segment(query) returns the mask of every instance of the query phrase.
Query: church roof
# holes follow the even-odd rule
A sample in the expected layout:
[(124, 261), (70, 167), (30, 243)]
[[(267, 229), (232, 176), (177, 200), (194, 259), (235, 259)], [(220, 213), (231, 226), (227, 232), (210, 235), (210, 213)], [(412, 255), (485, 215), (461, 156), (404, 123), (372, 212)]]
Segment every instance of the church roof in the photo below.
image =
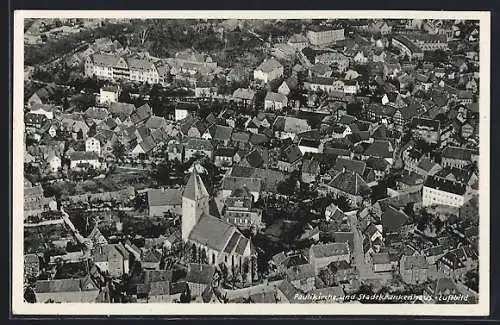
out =
[(202, 215), (198, 223), (193, 228), (190, 234), (189, 239), (216, 250), (222, 252), (226, 247), (228, 242), (236, 230), (236, 227), (217, 218), (209, 215)]
[(192, 200), (197, 200), (204, 197), (208, 197), (209, 195), (199, 174), (197, 173), (196, 168), (193, 168), (193, 171), (185, 187), (182, 196), (188, 198)]

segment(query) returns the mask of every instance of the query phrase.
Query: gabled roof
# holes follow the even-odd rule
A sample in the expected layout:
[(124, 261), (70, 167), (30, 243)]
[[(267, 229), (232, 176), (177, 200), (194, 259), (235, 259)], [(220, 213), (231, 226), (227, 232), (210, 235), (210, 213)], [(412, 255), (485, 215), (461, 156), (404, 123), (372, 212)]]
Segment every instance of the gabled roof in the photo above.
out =
[(402, 226), (406, 224), (409, 220), (409, 218), (404, 212), (400, 211), (389, 205), (382, 213), (381, 218), (382, 224), (384, 231), (389, 232), (399, 232)]
[(148, 119), (152, 114), (152, 109), (147, 103), (139, 107), (130, 115), (131, 121), (135, 124), (142, 122)]
[(245, 158), (248, 164), (252, 167), (260, 167), (263, 165), (264, 161), (260, 153), (257, 149), (254, 149), (253, 151), (248, 154)]
[(182, 192), (178, 189), (150, 189), (148, 192), (148, 204), (151, 208), (151, 206), (174, 206), (182, 204)]
[(338, 171), (343, 171), (345, 167), (346, 170), (354, 172), (360, 175), (363, 175), (366, 167), (366, 163), (364, 161), (358, 160), (354, 160), (342, 158), (338, 157), (333, 168)]
[(257, 70), (260, 70), (264, 72), (270, 72), (274, 70), (282, 67), (281, 63), (280, 63), (276, 60), (274, 58), (270, 58), (272, 59), (264, 60), (257, 68)]
[(346, 170), (346, 171), (340, 173), (332, 179), (332, 180), (328, 185), (334, 188), (350, 194), (358, 196), (362, 196), (371, 192), (371, 190), (362, 177), (358, 174)]
[(213, 147), (210, 141), (208, 140), (196, 138), (189, 138), (189, 139), (185, 145), (186, 150), (187, 149), (195, 150), (212, 151)]
[(278, 93), (271, 92), (267, 92), (265, 99), (265, 101), (279, 102), (286, 106), (287, 103), (287, 98), (285, 95)]
[(229, 126), (217, 125), (215, 125), (210, 129), (213, 141), (214, 140), (227, 141), (231, 139), (231, 135), (233, 131), (233, 128)]
[(189, 236), (189, 240), (199, 243), (217, 251), (220, 252), (224, 251), (230, 239), (237, 230), (236, 227), (218, 218), (208, 215), (202, 215), (199, 221), (193, 228)]
[(233, 93), (233, 97), (239, 99), (247, 100), (251, 101), (253, 100), (255, 96), (255, 92), (253, 90), (244, 88), (237, 88)]
[(302, 157), (302, 153), (297, 145), (293, 144), (291, 145), (286, 147), (282, 152), (282, 159), (285, 161), (289, 163), (293, 163), (298, 160)]
[(35, 292), (40, 293), (72, 292), (76, 292), (94, 290), (98, 290), (96, 284), (91, 280), (89, 276), (81, 278), (66, 279), (44, 280), (38, 280), (35, 285)]
[(323, 244), (315, 245), (311, 246), (310, 251), (311, 249), (312, 255), (316, 258), (322, 258), (335, 256), (348, 254), (349, 252), (349, 245), (346, 243), (331, 243), (327, 244)]
[(451, 146), (447, 146), (443, 151), (442, 153), (442, 157), (445, 158), (461, 160), (471, 160), (472, 152), (471, 150), (464, 148)]
[(273, 128), (278, 131), (290, 132), (296, 134), (311, 130), (311, 128), (307, 121), (308, 120), (287, 116), (278, 116), (273, 124)]
[(392, 147), (389, 141), (383, 140), (376, 140), (365, 150), (364, 155), (369, 156), (371, 156), (383, 158), (392, 158), (393, 154)]
[(431, 188), (450, 193), (458, 195), (464, 195), (466, 191), (466, 185), (462, 183), (455, 181), (433, 176), (429, 176), (426, 180), (424, 184), (425, 187)]
[(114, 104), (113, 102), (109, 108), (109, 112), (114, 116), (120, 117), (121, 118), (125, 118), (130, 116), (135, 109), (135, 107), (133, 104), (116, 102)]
[(315, 272), (314, 265), (310, 264), (304, 264), (300, 265), (294, 266), (288, 269), (287, 268), (286, 275), (288, 280), (292, 282), (299, 280), (307, 279), (311, 278), (315, 276)]
[(258, 178), (245, 177), (241, 177), (225, 176), (222, 182), (222, 186), (223, 190), (229, 190), (233, 191), (238, 189), (245, 188), (252, 192), (260, 192), (262, 187), (262, 180)]

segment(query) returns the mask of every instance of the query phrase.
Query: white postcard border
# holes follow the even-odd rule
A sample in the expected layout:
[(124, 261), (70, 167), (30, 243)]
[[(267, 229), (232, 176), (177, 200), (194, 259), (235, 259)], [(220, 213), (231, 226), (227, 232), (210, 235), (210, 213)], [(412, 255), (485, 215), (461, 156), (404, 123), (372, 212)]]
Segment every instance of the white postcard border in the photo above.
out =
[[(13, 126), (13, 174), (12, 259), (12, 314), (17, 315), (162, 315), (166, 316), (185, 315), (385, 315), (456, 316), (483, 316), (489, 314), (490, 302), (490, 226), (490, 189), (489, 185), (490, 159), (490, 52), (490, 12), (484, 11), (352, 11), (345, 10), (333, 11), (290, 11), (286, 10), (254, 11), (113, 11), (84, 10), (72, 11), (36, 11), (19, 10), (14, 12), (14, 25)], [(24, 148), (23, 143), (24, 126), (23, 121), (24, 54), (23, 33), (23, 22), (25, 18), (53, 18), (51, 17), (98, 18), (211, 18), (265, 19), (276, 18), (297, 19), (320, 18), (372, 18), (401, 19), (405, 18), (446, 19), (472, 19), (480, 21), (480, 137), (479, 186), (481, 193), (479, 197), (480, 224), (479, 275), (479, 303), (474, 305), (413, 304), (219, 304), (118, 304), (107, 304), (103, 303), (87, 304), (68, 303), (62, 304), (31, 304), (23, 302), (23, 167)]]

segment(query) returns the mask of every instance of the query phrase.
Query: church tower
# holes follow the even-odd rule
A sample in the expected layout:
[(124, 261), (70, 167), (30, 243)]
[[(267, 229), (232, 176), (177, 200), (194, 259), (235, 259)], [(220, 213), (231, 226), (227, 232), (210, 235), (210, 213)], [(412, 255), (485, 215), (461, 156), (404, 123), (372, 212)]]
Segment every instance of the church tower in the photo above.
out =
[(185, 243), (187, 241), (192, 230), (203, 214), (209, 215), (209, 195), (197, 170), (196, 166), (193, 166), (193, 171), (184, 189), (182, 196), (182, 239)]

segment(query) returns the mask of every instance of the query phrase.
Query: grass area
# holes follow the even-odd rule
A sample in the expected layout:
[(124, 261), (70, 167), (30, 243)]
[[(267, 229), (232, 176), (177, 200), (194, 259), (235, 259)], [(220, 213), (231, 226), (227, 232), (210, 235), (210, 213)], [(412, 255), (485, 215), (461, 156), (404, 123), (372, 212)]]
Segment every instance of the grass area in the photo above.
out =
[(142, 171), (130, 171), (116, 170), (103, 179), (93, 179), (80, 182), (65, 181), (48, 184), (45, 189), (45, 193), (60, 193), (63, 199), (68, 196), (78, 195), (90, 193), (111, 192), (121, 190), (130, 186), (132, 186), (136, 189), (142, 189), (150, 186), (153, 181), (149, 173)]

